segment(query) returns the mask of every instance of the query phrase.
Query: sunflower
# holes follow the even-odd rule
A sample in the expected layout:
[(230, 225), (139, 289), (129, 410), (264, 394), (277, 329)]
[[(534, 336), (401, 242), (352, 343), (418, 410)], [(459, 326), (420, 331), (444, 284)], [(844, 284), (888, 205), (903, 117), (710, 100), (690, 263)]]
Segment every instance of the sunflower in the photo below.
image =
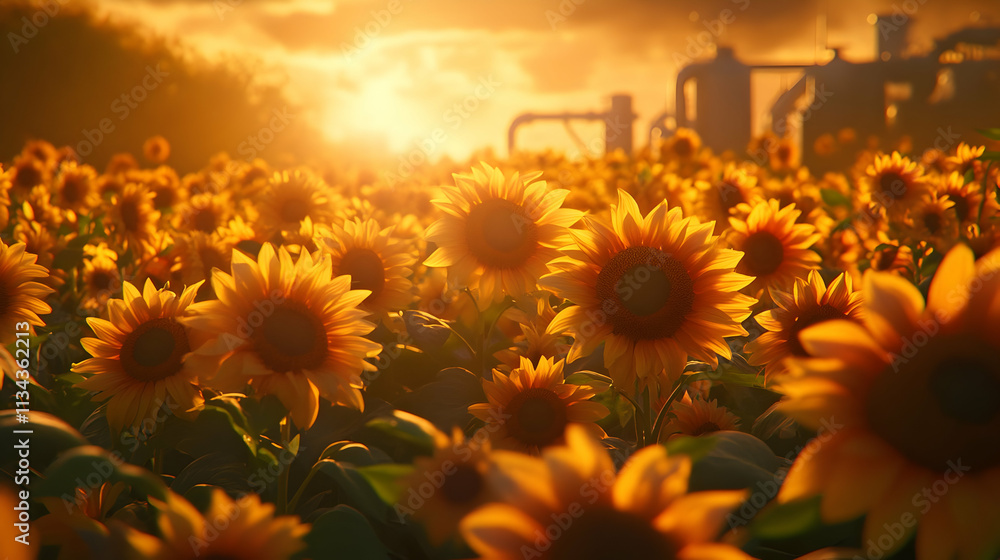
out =
[(275, 505), (262, 502), (257, 494), (251, 493), (233, 501), (221, 488), (214, 488), (204, 515), (179, 495), (169, 491), (166, 501), (149, 498), (149, 503), (158, 513), (156, 524), (160, 538), (134, 530), (124, 530), (131, 550), (127, 558), (163, 560), (186, 560), (222, 558), (237, 560), (289, 560), (297, 553), (306, 548), (304, 538), (311, 526), (300, 522), (297, 516), (275, 516)]
[(947, 168), (956, 171), (959, 175), (963, 175), (971, 169), (973, 169), (977, 161), (985, 152), (985, 146), (972, 146), (962, 141), (957, 147), (954, 155), (950, 156), (945, 159), (945, 164)]
[[(1000, 251), (992, 252), (977, 263), (970, 248), (959, 244), (944, 257), (930, 285), (926, 304), (917, 287), (897, 276), (870, 272), (864, 277), (865, 313), (863, 325), (846, 321), (831, 321), (808, 328), (800, 334), (804, 348), (814, 357), (790, 360), (791, 372), (778, 387), (787, 396), (780, 407), (794, 419), (815, 430), (825, 418), (842, 426), (824, 441), (814, 440), (795, 461), (778, 496), (781, 503), (820, 494), (822, 520), (833, 523), (865, 515), (863, 542), (877, 542), (888, 557), (915, 535), (917, 558), (996, 558), (1000, 552), (1000, 510), (995, 506), (1000, 497), (1000, 348)], [(890, 525), (900, 531), (889, 536)]]
[(154, 164), (160, 164), (164, 162), (169, 158), (170, 152), (170, 143), (162, 136), (158, 135), (148, 138), (143, 145), (143, 155), (148, 161)]
[(699, 180), (695, 182), (695, 189), (688, 189), (688, 197), (693, 199), (689, 205), (691, 212), (704, 222), (715, 221), (714, 235), (720, 235), (728, 226), (728, 221), (731, 216), (745, 216), (751, 208), (764, 199), (757, 186), (757, 177), (750, 174), (744, 169), (729, 163), (718, 180), (708, 181)]
[(702, 141), (700, 136), (696, 131), (686, 128), (678, 128), (670, 138), (665, 143), (661, 152), (662, 159), (687, 161), (693, 158), (701, 151)]
[(174, 221), (176, 229), (202, 232), (208, 234), (214, 233), (217, 229), (227, 224), (231, 215), (232, 201), (227, 193), (216, 194), (212, 193), (200, 193), (192, 196), (184, 203), (178, 207)]
[(766, 291), (772, 288), (783, 289), (789, 288), (795, 279), (804, 276), (811, 270), (818, 269), (821, 257), (809, 248), (822, 238), (813, 225), (795, 223), (801, 212), (791, 205), (780, 208), (778, 201), (770, 199), (756, 205), (745, 220), (730, 218), (731, 230), (728, 240), (733, 248), (744, 253), (735, 270), (740, 273), (756, 278), (745, 290), (757, 298), (763, 292), (765, 300), (769, 297)]
[(801, 158), (797, 144), (790, 137), (784, 137), (776, 142), (772, 149), (768, 151), (768, 162), (771, 169), (776, 172), (786, 173), (791, 172), (798, 168)]
[[(459, 429), (455, 428), (451, 438), (440, 432), (434, 434), (434, 452), (432, 457), (419, 457), (414, 460), (415, 471), (402, 482), (409, 490), (408, 495), (420, 497), (411, 501), (401, 500), (397, 508), (398, 513), (411, 515), (423, 524), (433, 544), (440, 545), (454, 535), (462, 518), (475, 509), (496, 499), (488, 482), (488, 474), (491, 463), (489, 439), (467, 440)], [(434, 490), (430, 497), (424, 497), (427, 487)]]
[(955, 204), (947, 195), (941, 196), (932, 192), (910, 210), (903, 228), (906, 237), (913, 241), (926, 241), (937, 250), (945, 252), (958, 241), (959, 225), (954, 208)]
[(537, 363), (540, 358), (554, 358), (564, 356), (568, 351), (570, 346), (566, 342), (566, 338), (560, 334), (548, 332), (548, 326), (557, 314), (550, 303), (548, 294), (543, 292), (543, 296), (537, 299), (534, 314), (529, 315), (514, 307), (509, 315), (516, 321), (516, 327), (519, 332), (512, 337), (515, 346), (494, 353), (495, 357), (512, 369), (518, 367), (522, 356), (528, 358), (533, 363)]
[(555, 272), (541, 279), (540, 284), (577, 305), (563, 309), (549, 324), (548, 333), (571, 333), (575, 338), (567, 362), (590, 354), (604, 341), (604, 363), (620, 388), (631, 391), (637, 377), (640, 382), (639, 393), (646, 384), (658, 385), (664, 369), (668, 383), (680, 377), (690, 355), (717, 365), (717, 354), (729, 358), (732, 352), (723, 337), (747, 335), (740, 323), (748, 317), (755, 300), (738, 292), (753, 280), (733, 271), (743, 254), (720, 247), (712, 234), (713, 224), (682, 217), (679, 207), (668, 210), (664, 201), (643, 218), (631, 196), (620, 190), (618, 204), (612, 208), (611, 225), (586, 216), (585, 230), (572, 232), (577, 245), (563, 250), (567, 256), (552, 263)]
[(966, 183), (964, 177), (957, 171), (950, 174), (936, 177), (933, 183), (938, 195), (945, 196), (954, 203), (953, 207), (957, 218), (961, 224), (966, 226), (977, 223), (983, 223), (997, 214), (1000, 209), (997, 204), (995, 196), (990, 195), (983, 204), (984, 197), (980, 185), (974, 181)]
[(65, 247), (70, 236), (58, 236), (51, 230), (41, 223), (27, 220), (21, 217), (15, 223), (13, 230), (13, 237), (24, 243), (26, 252), (37, 256), (37, 263), (49, 270), (49, 274), (40, 282), (52, 288), (59, 289), (65, 282), (67, 271), (53, 267), (55, 260), (55, 255)]
[(878, 231), (875, 240), (878, 244), (873, 250), (869, 258), (869, 265), (872, 270), (882, 272), (896, 271), (905, 273), (909, 273), (914, 265), (913, 251), (910, 247), (892, 239), (882, 231)]
[(5, 172), (1, 163), (0, 165), (0, 230), (6, 229), (10, 219), (10, 205), (11, 207), (10, 191), (12, 187), (11, 179), (12, 175), (12, 169), (7, 169)]
[(179, 297), (168, 289), (157, 290), (148, 279), (141, 293), (132, 283), (122, 283), (123, 298), (108, 300), (108, 320), (92, 317), (86, 320), (98, 338), (82, 338), (81, 345), (93, 357), (73, 365), (73, 371), (89, 377), (73, 386), (95, 392), (94, 401), (108, 401), (106, 415), (112, 429), (137, 428), (165, 405), (180, 416), (188, 416), (204, 402), (197, 381), (198, 373), (187, 355), (205, 339), (181, 323), (182, 318), (191, 314), (189, 307), (193, 301), (199, 284), (186, 288)]
[(394, 227), (381, 229), (375, 220), (352, 220), (345, 223), (343, 228), (331, 226), (331, 237), (324, 238), (320, 244), (331, 256), (331, 264), (334, 276), (350, 275), (352, 289), (370, 290), (370, 294), (359, 306), (377, 317), (406, 308), (414, 300), (414, 288), (408, 277), (412, 274), (411, 268), (417, 260), (406, 243), (393, 237)]
[(778, 307), (755, 315), (756, 322), (767, 331), (746, 345), (744, 351), (749, 354), (748, 361), (751, 365), (765, 366), (765, 377), (769, 380), (784, 369), (784, 359), (790, 356), (808, 356), (799, 339), (799, 335), (805, 328), (824, 321), (842, 319), (861, 321), (861, 293), (854, 290), (851, 277), (846, 273), (839, 274), (828, 286), (818, 272), (814, 270), (809, 272), (807, 279), (796, 279), (790, 291), (771, 289), (771, 298)]
[(104, 307), (110, 297), (121, 290), (121, 276), (117, 261), (118, 256), (103, 243), (97, 246), (87, 245), (84, 249), (85, 254), (90, 256), (83, 260), (83, 270), (82, 274), (83, 294), (81, 305), (88, 310), (96, 310)]
[(123, 242), (125, 247), (130, 248), (135, 256), (140, 256), (155, 252), (160, 242), (160, 236), (157, 231), (160, 212), (153, 208), (153, 194), (137, 183), (129, 183), (124, 186), (122, 193), (113, 198), (110, 216), (117, 234)]
[(21, 154), (15, 158), (12, 167), (13, 175), (11, 180), (14, 188), (20, 192), (25, 192), (30, 190), (37, 186), (43, 186), (48, 184), (51, 179), (51, 168), (46, 162), (30, 155)]
[[(35, 326), (45, 325), (39, 316), (50, 313), (53, 309), (43, 301), (54, 290), (34, 280), (48, 277), (49, 271), (43, 266), (36, 264), (37, 256), (27, 252), (25, 243), (9, 245), (0, 240), (0, 329), (0, 344), (6, 345), (14, 341), (16, 337), (15, 332), (27, 330), (33, 334)], [(19, 323), (28, 322), (27, 329), (15, 328)]]
[(212, 285), (219, 299), (199, 303), (200, 314), (187, 320), (188, 324), (212, 333), (214, 338), (195, 353), (204, 373), (215, 371), (210, 383), (225, 388), (242, 387), (248, 379), (260, 394), (275, 394), (288, 410), (296, 426), (305, 429), (313, 425), (318, 413), (320, 395), (334, 403), (363, 409), (361, 373), (376, 369), (365, 358), (377, 356), (382, 346), (362, 337), (373, 330), (374, 325), (362, 319), (368, 313), (356, 307), (371, 293), (365, 290), (351, 290), (349, 276), (332, 277), (330, 258), (303, 252), (295, 263), (284, 246), (276, 249), (268, 242), (262, 248), (255, 262), (238, 250), (232, 253), (231, 275), (218, 269), (212, 270)]
[(604, 431), (594, 423), (608, 415), (609, 411), (605, 406), (590, 399), (599, 393), (600, 389), (587, 385), (565, 384), (563, 375), (564, 361), (541, 357), (536, 367), (527, 358), (521, 357), (519, 366), (506, 375), (496, 368), (493, 372), (493, 381), (483, 380), (483, 387), (489, 402), (470, 405), (469, 412), (487, 423), (486, 429), (497, 447), (536, 452), (541, 448), (561, 442), (566, 428), (569, 424), (579, 424), (596, 436), (603, 437)]
[(100, 197), (96, 190), (96, 172), (90, 165), (79, 165), (75, 162), (70, 161), (61, 164), (54, 186), (56, 204), (66, 210), (71, 210), (78, 214), (87, 214), (89, 210), (100, 204)]
[(448, 267), (449, 282), (452, 286), (478, 288), (483, 305), (499, 300), (505, 295), (519, 296), (535, 289), (538, 278), (547, 271), (546, 264), (558, 255), (557, 247), (565, 243), (567, 229), (579, 220), (581, 212), (560, 207), (569, 191), (562, 189), (547, 191), (545, 181), (534, 181), (542, 174), (538, 172), (522, 176), (517, 173), (505, 178), (499, 170), (483, 163), (481, 168), (473, 168), (471, 175), (454, 174), (456, 187), (443, 189), (444, 197), (433, 201), (445, 215), (426, 230), (426, 238), (439, 246), (423, 263), (430, 267)]
[(661, 437), (661, 441), (681, 436), (699, 436), (719, 431), (737, 430), (740, 423), (739, 419), (724, 406), (720, 407), (715, 399), (710, 401), (700, 398), (692, 399), (690, 395), (685, 392), (681, 400), (672, 404), (670, 411), (672, 419), (664, 426)]
[(608, 453), (582, 429), (571, 426), (567, 433), (567, 445), (546, 449), (540, 459), (510, 453), (494, 452), (496, 465), (490, 475), (503, 501), (484, 506), (468, 515), (460, 525), (465, 541), (485, 560), (522, 560), (527, 557), (548, 560), (583, 560), (612, 558), (647, 559), (750, 560), (748, 556), (735, 547), (713, 542), (728, 514), (742, 502), (746, 491), (716, 491), (687, 493), (691, 462), (687, 456), (668, 457), (665, 447), (656, 445), (645, 448), (633, 455), (617, 476)]
[[(177, 256), (177, 261), (172, 271), (175, 275), (179, 275), (182, 282), (186, 285), (205, 280), (210, 280), (213, 269), (227, 270), (230, 268), (232, 247), (217, 234), (209, 234), (199, 231), (194, 231), (186, 235), (178, 235), (174, 249)], [(196, 301), (215, 298), (215, 293), (210, 283), (205, 283), (199, 290)]]
[(260, 227), (270, 236), (278, 232), (299, 230), (302, 221), (309, 216), (314, 223), (330, 224), (334, 215), (332, 192), (325, 182), (306, 170), (276, 172), (270, 180), (268, 186), (258, 197), (256, 207), (260, 213)]
[(877, 156), (872, 164), (867, 167), (866, 174), (860, 181), (868, 198), (886, 211), (890, 216), (903, 214), (911, 207), (919, 202), (928, 189), (922, 166), (897, 152), (893, 152), (890, 156), (884, 154)]

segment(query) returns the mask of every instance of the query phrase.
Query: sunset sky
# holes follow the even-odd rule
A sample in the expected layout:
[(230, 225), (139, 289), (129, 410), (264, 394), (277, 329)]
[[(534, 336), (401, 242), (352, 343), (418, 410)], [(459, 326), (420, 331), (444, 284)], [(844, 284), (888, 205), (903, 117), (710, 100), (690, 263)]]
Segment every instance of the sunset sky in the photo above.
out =
[[(829, 47), (841, 47), (845, 58), (860, 61), (872, 59), (876, 34), (867, 17), (874, 12), (908, 12), (913, 19), (911, 38), (918, 45), (929, 47), (931, 39), (966, 25), (1000, 24), (995, 0), (962, 1), (908, 0), (747, 0), (669, 1), (637, 0), (311, 0), (276, 1), (256, 0), (175, 1), (169, 0), (101, 0), (98, 9), (113, 19), (134, 21), (213, 60), (229, 57), (260, 62), (269, 76), (286, 82), (288, 96), (303, 107), (305, 116), (335, 141), (370, 141), (402, 154), (434, 135), (435, 155), (466, 156), (475, 149), (488, 146), (506, 154), (506, 131), (512, 119), (521, 112), (604, 110), (612, 93), (632, 93), (637, 114), (635, 143), (643, 144), (651, 118), (673, 105), (673, 78), (687, 56), (709, 57), (714, 43), (735, 46), (737, 57), (755, 63), (824, 61), (822, 29)], [(519, 135), (519, 147), (573, 149), (573, 145), (560, 123), (526, 126)], [(757, 85), (756, 108), (765, 110), (781, 81)], [(602, 136), (601, 126), (578, 124), (574, 127), (585, 141)], [(730, 24), (720, 22), (727, 9)]]

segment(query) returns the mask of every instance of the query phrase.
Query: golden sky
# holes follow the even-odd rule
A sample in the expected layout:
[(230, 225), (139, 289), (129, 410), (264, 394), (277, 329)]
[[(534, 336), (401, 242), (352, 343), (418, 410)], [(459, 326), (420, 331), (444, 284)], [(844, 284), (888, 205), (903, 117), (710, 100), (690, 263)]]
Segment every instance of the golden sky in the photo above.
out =
[[(912, 18), (912, 40), (926, 47), (931, 39), (966, 25), (1000, 24), (1000, 11), (995, 0), (932, 1), (928, 0), (350, 0), (98, 0), (98, 9), (116, 19), (132, 20), (209, 57), (259, 61), (269, 76), (286, 81), (288, 95), (304, 107), (305, 115), (333, 140), (375, 142), (403, 154), (422, 144), (434, 146), (434, 154), (463, 158), (476, 149), (489, 146), (506, 154), (506, 131), (512, 119), (521, 112), (605, 110), (613, 93), (631, 93), (637, 114), (635, 142), (642, 145), (652, 117), (673, 106), (673, 77), (688, 57), (709, 57), (714, 44), (733, 45), (739, 58), (755, 63), (810, 62), (824, 57), (822, 29), (829, 47), (839, 46), (847, 59), (862, 61), (872, 59), (876, 32), (867, 19), (872, 12), (897, 12)], [(574, 146), (560, 122), (523, 128), (518, 137), (519, 147), (552, 148), (573, 152)], [(781, 81), (756, 89), (755, 106), (763, 112)], [(578, 124), (574, 128), (585, 142), (602, 136), (602, 126)]]

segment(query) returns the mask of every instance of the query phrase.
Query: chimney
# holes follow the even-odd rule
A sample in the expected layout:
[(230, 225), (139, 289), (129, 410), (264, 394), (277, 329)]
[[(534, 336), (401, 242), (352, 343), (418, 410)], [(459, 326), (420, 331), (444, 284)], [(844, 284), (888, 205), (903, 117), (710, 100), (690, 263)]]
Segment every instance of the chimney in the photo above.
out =
[(877, 46), (876, 59), (883, 61), (897, 60), (901, 59), (908, 45), (907, 36), (911, 19), (909, 15), (898, 12), (894, 14), (886, 14), (878, 15), (875, 24), (877, 40)]

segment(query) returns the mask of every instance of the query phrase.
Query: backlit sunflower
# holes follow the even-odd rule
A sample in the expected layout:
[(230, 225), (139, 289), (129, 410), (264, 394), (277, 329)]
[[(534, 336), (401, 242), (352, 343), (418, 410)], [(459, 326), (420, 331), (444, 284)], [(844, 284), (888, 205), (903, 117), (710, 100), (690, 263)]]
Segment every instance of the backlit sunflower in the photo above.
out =
[(482, 380), (488, 402), (469, 405), (469, 412), (487, 423), (486, 429), (496, 447), (536, 452), (540, 449), (561, 442), (568, 424), (579, 424), (595, 436), (602, 437), (606, 434), (594, 423), (608, 415), (609, 411), (604, 405), (589, 400), (601, 391), (589, 385), (565, 384), (563, 374), (564, 361), (555, 361), (549, 358), (541, 358), (535, 367), (528, 358), (521, 357), (519, 366), (507, 375), (498, 370), (493, 370), (493, 381)]
[(6, 229), (10, 219), (10, 208), (11, 202), (10, 195), (10, 191), (12, 187), (11, 178), (13, 176), (11, 168), (4, 171), (2, 163), (0, 165), (0, 230)]
[(910, 210), (903, 230), (907, 239), (914, 241), (925, 241), (939, 251), (945, 252), (957, 242), (959, 231), (959, 224), (954, 208), (954, 204), (947, 195), (941, 196), (932, 192)]
[(521, 560), (528, 558), (547, 560), (603, 560), (609, 558), (673, 560), (750, 560), (748, 556), (735, 547), (714, 542), (728, 514), (742, 502), (746, 495), (745, 491), (716, 491), (687, 493), (691, 462), (687, 456), (669, 457), (664, 446), (656, 445), (645, 448), (633, 455), (617, 475), (607, 452), (582, 429), (571, 427), (566, 434), (567, 445), (546, 449), (541, 459), (496, 451), (493, 456), (496, 464), (491, 476), (503, 501), (483, 506), (462, 520), (461, 529), (466, 541), (485, 560)]
[(788, 289), (796, 278), (800, 278), (819, 267), (821, 256), (810, 249), (821, 237), (812, 224), (795, 222), (801, 213), (793, 204), (780, 209), (777, 200), (770, 199), (756, 205), (745, 220), (730, 218), (731, 230), (728, 240), (733, 248), (744, 253), (735, 270), (739, 273), (754, 277), (754, 281), (746, 288), (746, 292), (756, 297), (768, 298), (767, 291), (772, 288)]
[(720, 179), (708, 181), (699, 180), (694, 183), (696, 188), (687, 190), (690, 211), (703, 222), (715, 221), (714, 233), (719, 236), (728, 226), (730, 216), (745, 216), (751, 208), (763, 200), (760, 190), (757, 186), (757, 178), (743, 169), (731, 164), (724, 169)]
[(127, 248), (131, 249), (134, 255), (139, 256), (154, 252), (159, 248), (160, 236), (157, 232), (157, 225), (161, 213), (153, 208), (153, 194), (142, 186), (136, 183), (127, 183), (121, 192), (112, 199), (110, 217), (117, 235)]
[(665, 143), (661, 152), (662, 159), (671, 159), (684, 161), (694, 158), (701, 151), (702, 141), (697, 132), (692, 129), (684, 128), (678, 128), (670, 138)]
[(203, 232), (209, 234), (214, 233), (217, 229), (226, 225), (232, 213), (232, 201), (226, 192), (220, 194), (210, 193), (204, 193), (193, 195), (183, 204), (178, 207), (174, 219), (175, 227), (179, 230)]
[(188, 323), (213, 334), (213, 339), (197, 351), (197, 361), (204, 361), (203, 374), (215, 372), (209, 384), (223, 388), (240, 388), (249, 380), (259, 394), (275, 394), (288, 410), (296, 426), (305, 429), (313, 425), (318, 413), (320, 395), (333, 403), (363, 409), (361, 373), (376, 369), (364, 359), (379, 354), (382, 346), (364, 338), (375, 326), (362, 318), (368, 313), (356, 306), (371, 293), (366, 290), (351, 290), (349, 276), (332, 277), (330, 259), (303, 252), (295, 263), (285, 247), (275, 248), (267, 242), (255, 261), (237, 250), (232, 253), (232, 275), (217, 269), (212, 272), (213, 289), (219, 299), (199, 303), (200, 315), (188, 319)]
[[(620, 190), (618, 204), (612, 208), (610, 224), (586, 216), (584, 230), (572, 232), (577, 244), (564, 250), (567, 256), (551, 263), (555, 272), (543, 278), (539, 284), (576, 304), (560, 311), (547, 328), (550, 333), (571, 333), (575, 339), (566, 361), (570, 362), (592, 353), (604, 341), (604, 363), (620, 388), (631, 392), (637, 378), (640, 382), (639, 393), (645, 385), (671, 384), (682, 372), (690, 356), (717, 365), (717, 355), (731, 358), (731, 350), (724, 337), (747, 335), (741, 324), (749, 315), (755, 300), (738, 292), (752, 282), (752, 278), (733, 272), (743, 253), (720, 247), (712, 234), (713, 224), (682, 217), (680, 208), (667, 209), (665, 201), (643, 218), (631, 196)], [(659, 377), (665, 369), (666, 379)]]
[(414, 460), (415, 470), (403, 483), (411, 491), (408, 496), (416, 495), (423, 499), (422, 493), (429, 486), (436, 487), (432, 494), (421, 501), (407, 502), (404, 498), (398, 505), (397, 512), (410, 515), (423, 524), (433, 544), (439, 545), (457, 533), (458, 526), (462, 518), (475, 509), (496, 499), (488, 482), (490, 447), (488, 438), (467, 440), (459, 429), (455, 428), (451, 438), (440, 432), (435, 433), (435, 449), (432, 457), (419, 457)]
[(178, 560), (215, 559), (246, 560), (289, 560), (307, 546), (304, 539), (311, 526), (301, 523), (297, 516), (275, 516), (275, 505), (268, 503), (262, 503), (258, 494), (250, 493), (235, 501), (221, 489), (216, 488), (212, 492), (211, 501), (204, 515), (182, 497), (170, 491), (165, 502), (149, 497), (149, 502), (158, 513), (156, 523), (160, 538), (134, 530), (126, 530), (127, 540), (132, 549), (129, 559)]
[[(984, 223), (983, 218), (989, 219), (996, 215), (1000, 209), (997, 204), (996, 197), (991, 193), (983, 205), (984, 198), (980, 183), (974, 182), (966, 183), (964, 177), (956, 171), (950, 174), (936, 177), (933, 183), (938, 195), (945, 196), (954, 203), (953, 208), (957, 218), (962, 225), (977, 223)], [(982, 210), (982, 217), (979, 216)]]
[(146, 160), (154, 164), (160, 164), (164, 162), (169, 158), (170, 152), (170, 143), (162, 136), (158, 135), (148, 138), (143, 145), (143, 154)]
[(298, 231), (303, 220), (308, 217), (315, 223), (330, 224), (334, 215), (333, 194), (329, 187), (322, 179), (305, 170), (275, 172), (270, 180), (267, 188), (258, 196), (256, 207), (260, 214), (259, 226), (268, 236), (285, 231)]
[(974, 167), (976, 160), (984, 154), (985, 150), (985, 146), (972, 146), (962, 141), (957, 147), (954, 154), (946, 158), (945, 163), (948, 168), (962, 175)]
[[(232, 247), (216, 233), (209, 234), (199, 231), (194, 231), (186, 235), (182, 234), (178, 236), (175, 242), (174, 251), (177, 256), (177, 261), (172, 270), (176, 279), (177, 275), (185, 285), (190, 285), (200, 281), (210, 281), (213, 268), (224, 270), (230, 270)], [(215, 298), (215, 293), (210, 283), (206, 282), (199, 290), (196, 301)]]
[(710, 400), (699, 398), (692, 398), (686, 391), (681, 400), (672, 404), (670, 409), (671, 419), (662, 429), (661, 441), (667, 440), (682, 436), (699, 436), (720, 431), (738, 430), (740, 420), (724, 406), (719, 406), (716, 400)]
[(783, 502), (820, 494), (822, 520), (834, 523), (866, 515), (863, 542), (876, 542), (888, 557), (916, 535), (917, 558), (995, 559), (1000, 553), (1000, 449), (1000, 329), (1000, 251), (994, 251), (976, 263), (969, 247), (958, 245), (944, 257), (930, 286), (926, 306), (919, 290), (904, 279), (889, 274), (867, 273), (864, 284), (865, 308), (864, 324), (835, 320), (808, 328), (800, 334), (804, 348), (816, 358), (790, 360), (791, 373), (778, 387), (787, 396), (781, 408), (798, 422), (816, 430), (826, 418), (843, 427), (807, 446), (791, 468), (777, 499)]
[(869, 257), (870, 268), (876, 271), (906, 273), (910, 272), (914, 265), (913, 252), (911, 248), (892, 239), (882, 231), (878, 231), (875, 240), (877, 244)]
[(861, 293), (854, 290), (851, 277), (846, 273), (840, 274), (827, 286), (818, 271), (810, 271), (807, 279), (797, 279), (789, 291), (771, 289), (771, 297), (777, 307), (754, 316), (756, 322), (767, 331), (746, 345), (745, 352), (749, 354), (748, 361), (751, 365), (765, 366), (765, 377), (769, 380), (784, 370), (784, 359), (790, 356), (804, 357), (808, 356), (799, 339), (799, 335), (805, 328), (828, 320), (843, 319), (859, 321), (861, 317)]
[[(6, 345), (15, 340), (17, 331), (28, 331), (34, 334), (34, 327), (46, 324), (38, 316), (50, 313), (52, 308), (43, 300), (54, 290), (36, 281), (48, 277), (49, 271), (43, 266), (36, 264), (37, 256), (27, 252), (25, 243), (9, 245), (0, 240), (0, 330), (0, 344)], [(16, 328), (17, 323), (26, 322), (30, 325), (26, 329)]]
[(904, 214), (909, 208), (918, 203), (928, 190), (922, 166), (897, 152), (890, 155), (878, 155), (872, 164), (867, 167), (866, 174), (860, 181), (868, 198), (882, 208), (891, 216)]
[(96, 172), (90, 165), (79, 165), (73, 161), (68, 161), (61, 165), (54, 184), (55, 204), (66, 210), (71, 210), (78, 214), (85, 214), (100, 203), (100, 197), (96, 189)]
[(393, 237), (394, 227), (381, 229), (375, 220), (352, 220), (346, 222), (343, 228), (331, 226), (331, 236), (322, 240), (321, 246), (331, 257), (331, 264), (334, 276), (351, 275), (351, 289), (361, 289), (371, 291), (370, 295), (359, 306), (377, 317), (381, 317), (388, 312), (404, 309), (412, 302), (415, 296), (412, 283), (409, 279), (416, 259), (407, 243)]
[(517, 329), (520, 333), (513, 336), (514, 346), (497, 352), (493, 355), (512, 369), (518, 367), (522, 356), (527, 358), (533, 363), (537, 363), (540, 358), (555, 358), (565, 356), (570, 347), (566, 338), (561, 334), (548, 332), (548, 326), (556, 314), (550, 303), (548, 293), (542, 291), (543, 295), (536, 300), (536, 308), (532, 315), (515, 308), (509, 314), (516, 321)]
[(204, 402), (197, 381), (198, 373), (187, 355), (204, 341), (204, 337), (181, 324), (180, 319), (191, 314), (190, 307), (198, 288), (197, 284), (186, 288), (180, 296), (167, 289), (157, 290), (148, 279), (141, 292), (129, 282), (122, 283), (123, 299), (108, 300), (108, 320), (92, 317), (86, 321), (98, 338), (82, 338), (81, 345), (92, 357), (73, 366), (73, 371), (89, 377), (73, 386), (95, 392), (94, 401), (108, 401), (106, 415), (111, 428), (117, 432), (125, 428), (136, 428), (165, 406), (179, 416), (188, 416)]
[(82, 275), (83, 291), (83, 297), (81, 304), (86, 310), (97, 310), (103, 308), (110, 297), (121, 290), (121, 276), (117, 261), (117, 254), (107, 248), (102, 242), (99, 246), (85, 246), (85, 254), (90, 254), (89, 258), (84, 258)]
[(558, 255), (557, 248), (567, 241), (566, 230), (580, 219), (581, 212), (560, 207), (569, 191), (564, 189), (548, 190), (544, 181), (535, 181), (542, 173), (532, 173), (522, 176), (516, 173), (506, 178), (500, 170), (483, 163), (481, 168), (474, 167), (470, 175), (454, 174), (455, 188), (443, 188), (444, 197), (433, 201), (445, 215), (426, 229), (427, 240), (437, 243), (438, 249), (423, 262), (428, 267), (448, 267), (449, 284), (456, 287), (478, 288), (483, 305), (500, 300), (504, 295), (519, 296), (535, 289), (538, 278), (547, 271), (547, 263)]

